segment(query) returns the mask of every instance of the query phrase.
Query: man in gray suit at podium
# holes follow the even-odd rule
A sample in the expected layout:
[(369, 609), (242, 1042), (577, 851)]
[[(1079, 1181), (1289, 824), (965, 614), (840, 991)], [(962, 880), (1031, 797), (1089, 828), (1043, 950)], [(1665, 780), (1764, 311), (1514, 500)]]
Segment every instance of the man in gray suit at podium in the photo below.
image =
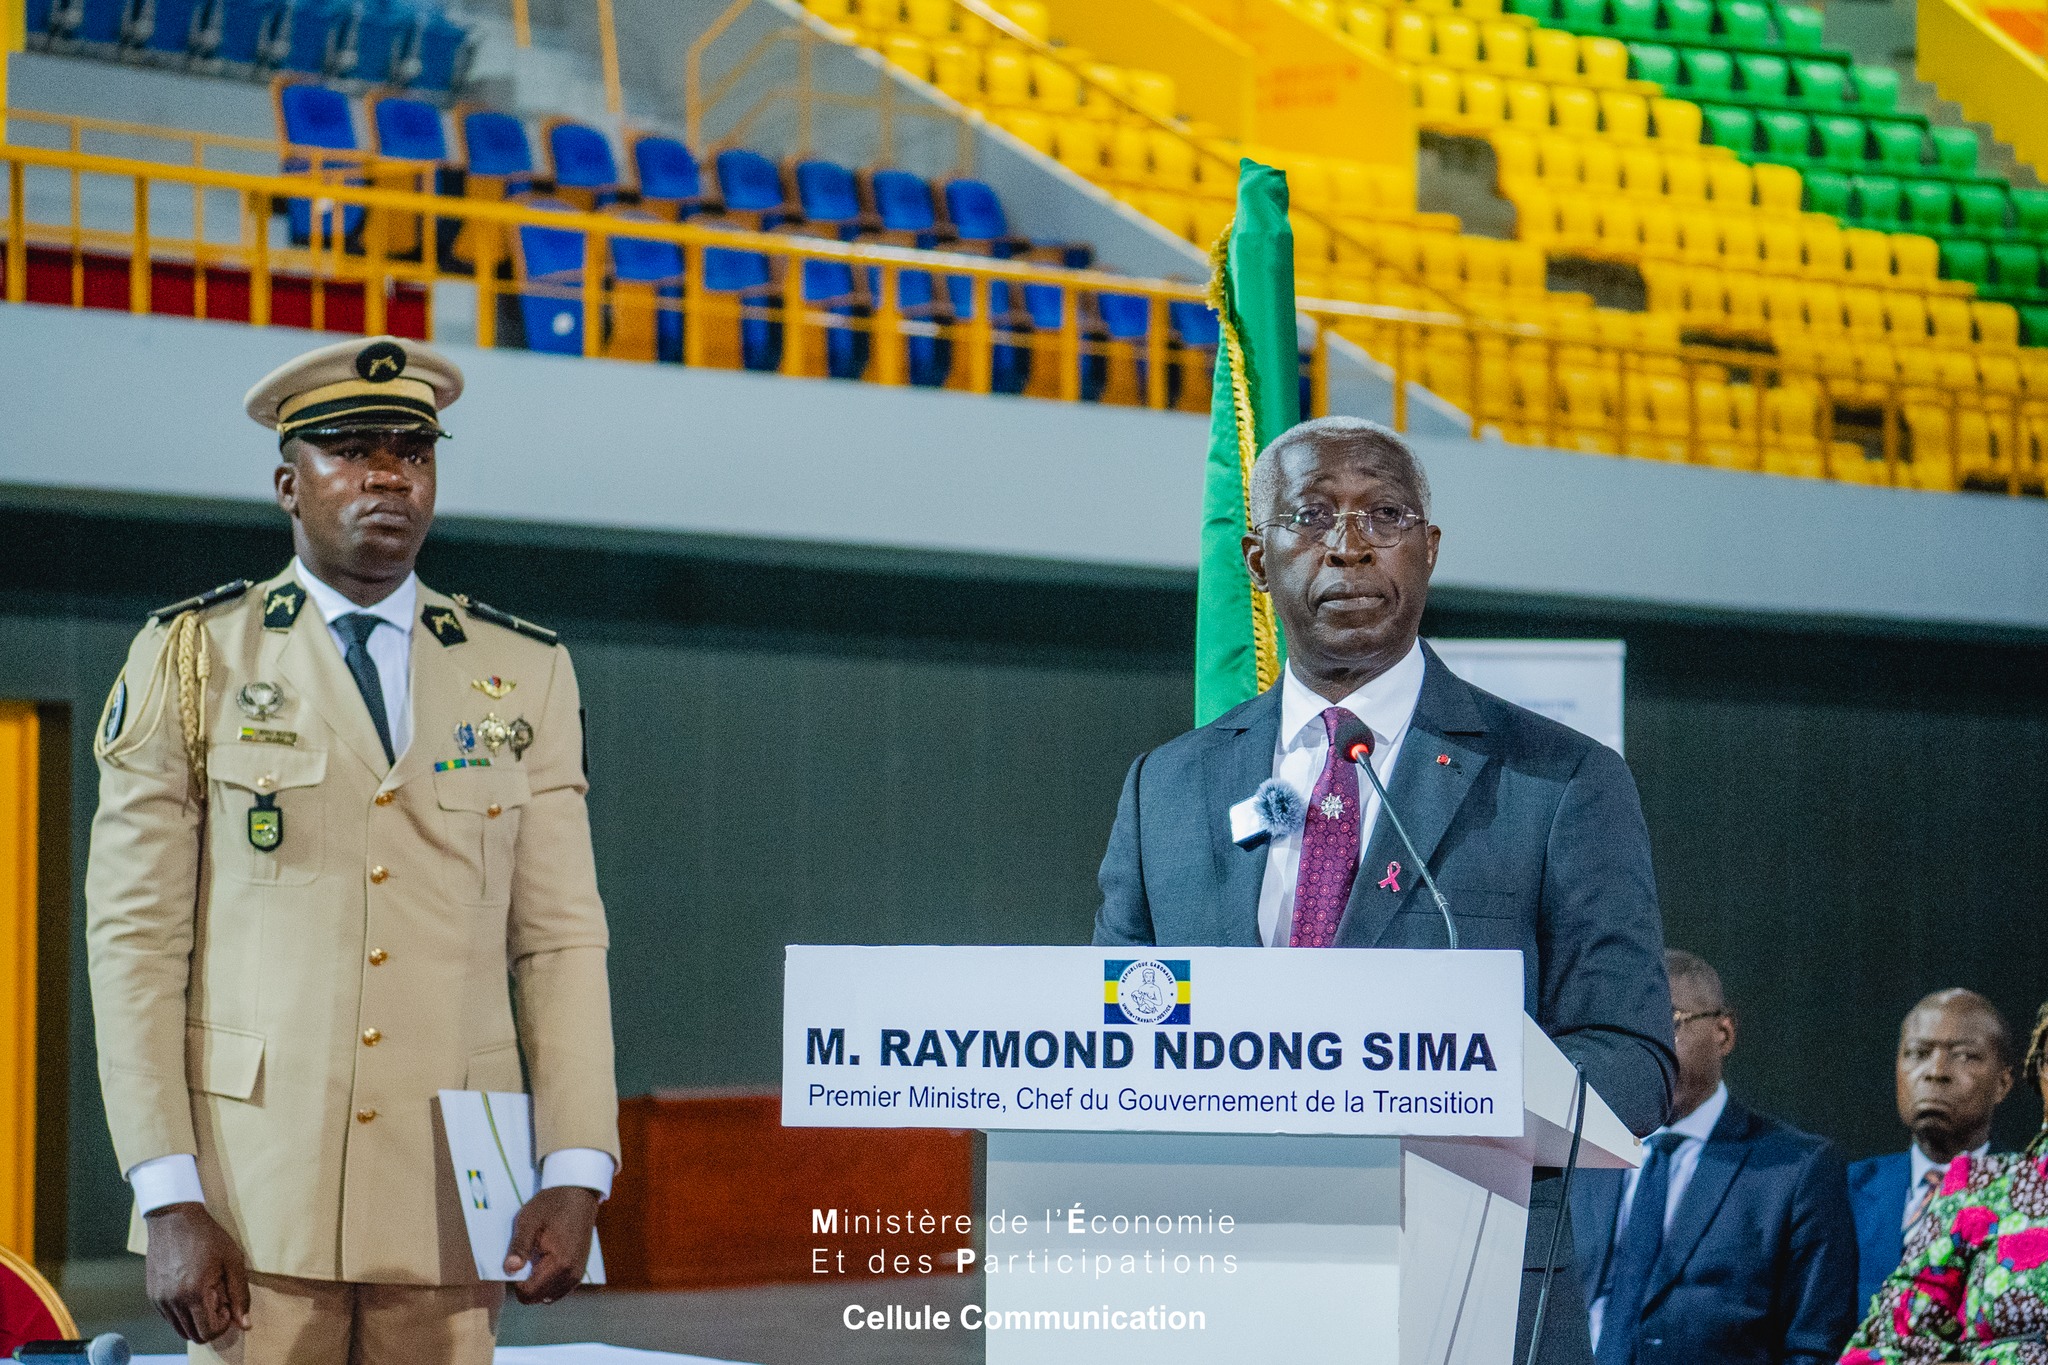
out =
[[(1636, 789), (1620, 756), (1586, 736), (1460, 681), (1418, 637), (1441, 530), (1429, 523), (1427, 477), (1399, 437), (1361, 419), (1336, 417), (1304, 422), (1272, 441), (1253, 469), (1245, 559), (1254, 581), (1270, 594), (1290, 652), (1281, 682), (1212, 722), (1139, 757), (1129, 770), (1100, 874), (1096, 945), (1445, 948), (1447, 929), (1371, 789), (1330, 744), (1348, 712), (1372, 729), (1374, 770), (1449, 904), (1462, 947), (1522, 950), (1526, 1008), (1634, 1133), (1648, 1134), (1666, 1119), (1677, 1077), (1670, 1002), (1648, 838)], [(1586, 1365), (1593, 1357), (1569, 1228), (1557, 1243), (1540, 1365)], [(1539, 1168), (1532, 1191), (1515, 1361), (1523, 1361), (1560, 1201), (1561, 1171)], [(1234, 841), (1230, 811), (1273, 777), (1307, 798), (1300, 828), (1246, 847)]]

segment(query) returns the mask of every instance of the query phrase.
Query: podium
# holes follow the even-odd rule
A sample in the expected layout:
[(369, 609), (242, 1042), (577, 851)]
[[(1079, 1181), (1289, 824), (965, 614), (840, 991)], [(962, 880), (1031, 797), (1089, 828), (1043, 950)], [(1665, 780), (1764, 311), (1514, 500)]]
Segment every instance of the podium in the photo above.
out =
[(1292, 954), (1265, 949), (790, 948), (786, 964), (784, 1125), (983, 1128), (988, 1158), (973, 1263), (986, 1274), (984, 1311), (966, 1329), (984, 1332), (990, 1365), (1276, 1360), (1411, 1365), (1511, 1365), (1533, 1168), (1566, 1166), (1576, 1123), (1581, 1168), (1637, 1165), (1640, 1144), (1589, 1086), (1579, 1115), (1577, 1072), (1522, 1009), (1523, 963), (1519, 952), (1355, 951)]

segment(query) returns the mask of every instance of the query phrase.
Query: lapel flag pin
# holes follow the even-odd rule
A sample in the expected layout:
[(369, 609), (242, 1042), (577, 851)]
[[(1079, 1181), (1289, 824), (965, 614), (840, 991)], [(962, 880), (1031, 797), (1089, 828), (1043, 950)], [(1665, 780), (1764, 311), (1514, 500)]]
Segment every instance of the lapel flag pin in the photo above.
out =
[(1436, 759), (1437, 764), (1447, 766), (1449, 765), (1450, 759), (1448, 754), (1439, 754)]

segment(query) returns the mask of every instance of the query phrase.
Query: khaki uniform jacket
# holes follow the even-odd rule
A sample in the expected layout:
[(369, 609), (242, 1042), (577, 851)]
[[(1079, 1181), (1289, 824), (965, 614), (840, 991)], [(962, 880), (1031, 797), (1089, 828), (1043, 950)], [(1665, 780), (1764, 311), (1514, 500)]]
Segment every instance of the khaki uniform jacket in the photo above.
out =
[[(437, 1089), (522, 1090), (522, 1051), (534, 1106), (536, 1155), (578, 1146), (619, 1154), (604, 915), (596, 884), (586, 809), (579, 691), (567, 650), (492, 622), (422, 585), (411, 640), (412, 742), (389, 769), (371, 717), (323, 620), (289, 572), (197, 615), (210, 666), (196, 714), (205, 716), (206, 803), (194, 799), (170, 619), (140, 633), (96, 735), (101, 785), (87, 877), (89, 964), (105, 1105), (121, 1170), (173, 1153), (195, 1154), (209, 1210), (236, 1236), (255, 1271), (313, 1279), (428, 1285), (474, 1283), (475, 1274), (438, 1118)], [(459, 748), (456, 729), (490, 714), (532, 726), (525, 753)], [(281, 687), (283, 707), (265, 720), (246, 716), (237, 695), (252, 680)], [(266, 796), (282, 818), (281, 839), (267, 852), (252, 842), (250, 812)], [(494, 678), (514, 688), (496, 701), (473, 683)]]

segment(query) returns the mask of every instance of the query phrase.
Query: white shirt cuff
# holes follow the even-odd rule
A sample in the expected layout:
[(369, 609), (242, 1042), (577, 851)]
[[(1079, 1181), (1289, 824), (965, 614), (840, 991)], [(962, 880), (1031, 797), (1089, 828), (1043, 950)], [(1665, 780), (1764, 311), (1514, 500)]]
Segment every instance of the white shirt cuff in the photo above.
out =
[(568, 1148), (550, 1153), (543, 1159), (539, 1187), (544, 1189), (565, 1186), (582, 1187), (595, 1191), (601, 1200), (608, 1199), (615, 1173), (615, 1163), (609, 1154), (596, 1149)]
[(170, 1205), (189, 1202), (204, 1203), (204, 1197), (195, 1157), (189, 1154), (174, 1154), (139, 1163), (126, 1173), (139, 1210), (144, 1215)]

